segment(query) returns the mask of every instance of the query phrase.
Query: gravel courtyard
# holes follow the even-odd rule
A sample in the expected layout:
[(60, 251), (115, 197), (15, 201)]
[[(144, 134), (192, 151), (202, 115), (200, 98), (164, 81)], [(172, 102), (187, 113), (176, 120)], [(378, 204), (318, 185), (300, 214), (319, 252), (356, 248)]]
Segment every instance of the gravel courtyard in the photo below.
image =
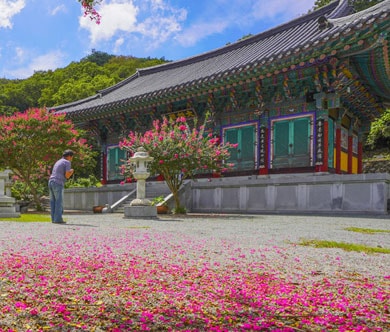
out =
[(126, 230), (132, 229), (142, 233), (163, 233), (168, 234), (171, 240), (179, 242), (189, 238), (207, 242), (207, 249), (210, 259), (220, 260), (219, 253), (223, 243), (240, 250), (248, 257), (254, 260), (261, 259), (267, 259), (276, 267), (283, 270), (289, 275), (294, 274), (331, 275), (340, 271), (378, 276), (390, 275), (390, 254), (369, 254), (354, 252), (350, 252), (334, 248), (319, 248), (297, 245), (301, 239), (325, 240), (360, 244), (375, 247), (390, 248), (390, 233), (382, 233), (368, 234), (346, 231), (348, 227), (364, 228), (390, 231), (390, 216), (348, 216), (307, 216), (273, 215), (190, 215), (185, 216), (161, 215), (156, 219), (125, 219), (122, 214), (70, 214), (65, 214), (66, 225), (53, 225), (49, 223), (0, 223), (0, 252), (8, 249), (14, 245), (9, 239), (19, 235), (15, 238), (44, 238), (49, 234), (88, 234), (92, 232), (103, 233), (107, 236), (112, 238)]
[(390, 232), (380, 232), (371, 234), (354, 232), (345, 228), (352, 227), (385, 231), (390, 230), (390, 217), (365, 217), (261, 215), (191, 215), (183, 216), (165, 215), (155, 219), (127, 219), (119, 214), (77, 214), (69, 213), (64, 215), (67, 225), (57, 225), (47, 222), (27, 223), (0, 221), (0, 332), (11, 331), (213, 331), (382, 331), (389, 330), (390, 270), (390, 254), (368, 254), (332, 248), (316, 248), (297, 244), (302, 240), (325, 240), (358, 244), (379, 248), (390, 248)]

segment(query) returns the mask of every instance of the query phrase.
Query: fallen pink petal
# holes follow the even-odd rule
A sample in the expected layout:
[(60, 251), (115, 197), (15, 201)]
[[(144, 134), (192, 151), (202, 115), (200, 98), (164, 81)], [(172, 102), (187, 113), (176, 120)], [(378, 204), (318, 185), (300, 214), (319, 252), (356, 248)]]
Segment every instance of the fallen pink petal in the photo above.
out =
[[(262, 219), (245, 220), (216, 218), (208, 223), (193, 218), (139, 221), (126, 220), (118, 216), (102, 215), (100, 219), (92, 216), (71, 216), (67, 226), (58, 226), (45, 223), (22, 223), (0, 222), (0, 332), (23, 331), (206, 331), (386, 331), (389, 327), (389, 282), (388, 257), (383, 255), (383, 267), (373, 274), (351, 270), (342, 253), (311, 248), (311, 252), (296, 256), (301, 248), (293, 244), (285, 245), (271, 241), (266, 245), (262, 242)], [(368, 262), (370, 258), (353, 252), (352, 257)]]

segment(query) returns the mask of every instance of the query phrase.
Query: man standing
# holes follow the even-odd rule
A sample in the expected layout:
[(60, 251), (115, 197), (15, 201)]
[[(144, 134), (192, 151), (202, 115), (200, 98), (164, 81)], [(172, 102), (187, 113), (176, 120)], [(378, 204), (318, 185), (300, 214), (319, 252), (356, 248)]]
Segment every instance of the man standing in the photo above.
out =
[(48, 184), (50, 196), (51, 221), (56, 224), (65, 224), (62, 217), (63, 211), (63, 205), (64, 187), (65, 181), (73, 175), (74, 171), (71, 167), (71, 162), (73, 158), (74, 152), (71, 150), (65, 150), (63, 154), (62, 158), (57, 161), (54, 166)]

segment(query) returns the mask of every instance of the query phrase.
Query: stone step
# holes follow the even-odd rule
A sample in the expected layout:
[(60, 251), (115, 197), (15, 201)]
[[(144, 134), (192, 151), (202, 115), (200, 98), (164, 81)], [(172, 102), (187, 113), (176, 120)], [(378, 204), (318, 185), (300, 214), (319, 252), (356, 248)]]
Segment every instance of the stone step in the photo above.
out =
[[(124, 206), (130, 205), (130, 204), (134, 198), (135, 199), (137, 197), (133, 197), (129, 199), (128, 199), (118, 206), (117, 206), (113, 212), (114, 213), (124, 213)], [(149, 197), (145, 198), (151, 201), (156, 197), (161, 196), (161, 194), (160, 194), (156, 196)], [(166, 196), (170, 194), (168, 193), (168, 194), (162, 196)]]

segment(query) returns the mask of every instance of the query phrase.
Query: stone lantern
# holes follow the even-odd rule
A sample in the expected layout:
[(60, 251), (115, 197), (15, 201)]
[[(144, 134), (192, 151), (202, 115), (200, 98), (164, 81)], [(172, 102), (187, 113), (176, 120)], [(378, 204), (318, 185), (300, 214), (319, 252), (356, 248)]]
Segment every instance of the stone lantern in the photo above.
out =
[(150, 200), (145, 197), (146, 193), (146, 188), (145, 183), (146, 179), (150, 176), (150, 172), (148, 170), (148, 165), (154, 158), (149, 156), (148, 152), (146, 152), (144, 148), (140, 147), (135, 154), (131, 157), (129, 159), (134, 167), (135, 169), (133, 175), (137, 182), (137, 193), (136, 198), (131, 202), (129, 206), (124, 206), (124, 211), (125, 217), (157, 217), (157, 210), (156, 206), (152, 206)]
[(130, 205), (133, 206), (140, 206), (151, 205), (151, 202), (145, 198), (146, 189), (145, 184), (145, 180), (151, 175), (148, 171), (148, 163), (153, 161), (153, 157), (150, 157), (148, 153), (141, 146), (134, 155), (134, 156), (129, 158), (133, 165), (135, 169), (133, 175), (137, 182), (137, 198), (132, 201)]
[(6, 170), (0, 173), (0, 217), (20, 217), (20, 213), (16, 211), (16, 202), (15, 198), (11, 197), (10, 198), (11, 192), (10, 188), (12, 184), (10, 178), (12, 173), (10, 170)]
[(12, 182), (11, 177), (13, 173), (11, 170), (7, 169), (3, 171), (3, 172), (5, 176), (5, 195), (9, 197), (11, 197), (11, 192)]

